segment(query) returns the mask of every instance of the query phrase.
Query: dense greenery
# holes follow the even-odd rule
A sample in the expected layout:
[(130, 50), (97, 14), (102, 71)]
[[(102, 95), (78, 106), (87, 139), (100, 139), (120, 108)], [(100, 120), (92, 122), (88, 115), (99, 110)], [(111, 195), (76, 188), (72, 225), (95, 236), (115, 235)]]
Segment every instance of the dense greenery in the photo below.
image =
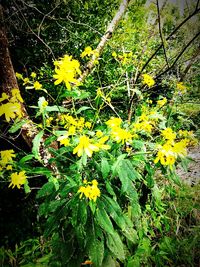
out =
[[(198, 96), (199, 92), (198, 55), (199, 36), (198, 32), (199, 15), (198, 6), (195, 2), (185, 8), (183, 14), (172, 2), (162, 7), (162, 2), (157, 0), (157, 5), (143, 1), (131, 1), (117, 28), (102, 51), (96, 49), (101, 37), (105, 33), (107, 24), (111, 21), (120, 5), (120, 1), (26, 1), (18, 0), (4, 6), (12, 57), (20, 90), (12, 88), (9, 93), (2, 92), (0, 100), (0, 114), (4, 120), (0, 130), (11, 145), (1, 149), (0, 170), (3, 191), (12, 194), (19, 191), (23, 198), (31, 199), (26, 212), (31, 216), (32, 229), (27, 228), (28, 234), (15, 226), (20, 235), (5, 237), (0, 252), (0, 262), (2, 266), (64, 266), (75, 267), (87, 265), (96, 267), (117, 266), (131, 267), (144, 266), (198, 266), (200, 255), (199, 209), (200, 205), (199, 184), (185, 184), (177, 174), (177, 168), (187, 168), (191, 160), (187, 155), (188, 148), (198, 144), (199, 109)], [(12, 141), (21, 133), (21, 128), (26, 124), (30, 125), (30, 119), (37, 130), (30, 149)], [(87, 70), (88, 63), (93, 59), (95, 64), (84, 80), (81, 75)], [(25, 105), (29, 118), (25, 117), (21, 108), (21, 104)], [(31, 225), (25, 219), (21, 228)], [(3, 125), (10, 125), (5, 130)], [(193, 13), (192, 19), (187, 18)], [(184, 21), (183, 26), (177, 28)]]

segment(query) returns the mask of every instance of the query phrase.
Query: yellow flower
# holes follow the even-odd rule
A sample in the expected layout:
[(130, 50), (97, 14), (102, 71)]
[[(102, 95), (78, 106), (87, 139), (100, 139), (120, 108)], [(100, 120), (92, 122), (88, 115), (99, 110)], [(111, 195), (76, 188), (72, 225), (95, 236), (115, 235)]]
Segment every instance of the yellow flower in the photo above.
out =
[(70, 126), (68, 132), (69, 135), (74, 135), (76, 131), (76, 127), (74, 126)]
[(77, 127), (79, 128), (83, 128), (84, 127), (85, 119), (86, 118), (81, 117), (80, 118), (77, 122)]
[(123, 145), (125, 141), (126, 142), (131, 141), (132, 137), (131, 133), (128, 131), (124, 129), (117, 127), (113, 128), (112, 127), (111, 135), (114, 140), (118, 143), (122, 142)]
[(46, 126), (49, 127), (50, 127), (52, 120), (53, 122), (53, 117), (50, 117), (46, 119)]
[(89, 181), (88, 183), (86, 179), (85, 182), (86, 180), (85, 184), (84, 182), (85, 186), (81, 186), (78, 191), (79, 194), (80, 192), (80, 197), (81, 199), (84, 194), (86, 198), (89, 198), (89, 200), (93, 200), (95, 203), (97, 199), (97, 197), (100, 197), (100, 191), (98, 187), (98, 183), (96, 179), (94, 181), (93, 179), (89, 186)]
[(12, 165), (7, 165), (6, 168), (6, 170), (12, 170)]
[(188, 89), (187, 88), (183, 83), (184, 82), (178, 82), (177, 85), (176, 85), (178, 90), (184, 92)]
[(37, 80), (36, 83), (35, 81), (33, 85), (36, 90), (40, 90), (42, 88), (42, 84), (40, 84)]
[(103, 136), (105, 137), (102, 137), (96, 145), (100, 148), (98, 149), (102, 149), (106, 150), (110, 149), (110, 145), (105, 145), (105, 142), (109, 139), (108, 136)]
[(143, 79), (143, 84), (145, 84), (149, 86), (150, 87), (152, 87), (155, 83), (154, 79), (149, 75), (148, 74), (144, 74), (142, 75)]
[(29, 83), (30, 82), (29, 78), (24, 78), (23, 81), (23, 85), (25, 85)]
[(160, 107), (164, 106), (167, 102), (167, 99), (165, 98), (162, 99), (157, 101), (157, 105)]
[(79, 138), (79, 142), (78, 146), (74, 148), (73, 153), (74, 154), (78, 153), (77, 154), (79, 158), (80, 157), (84, 154), (85, 152), (88, 157), (91, 157), (94, 151), (99, 151), (99, 147), (96, 145), (90, 143), (90, 139), (85, 135), (84, 135)]
[(2, 93), (2, 97), (0, 98), (0, 102), (4, 102), (2, 101), (7, 100), (9, 99), (9, 97), (6, 93)]
[(42, 98), (41, 96), (40, 101), (40, 112), (43, 112), (48, 105), (48, 103), (43, 96)]
[(15, 74), (17, 79), (18, 79), (21, 80), (19, 79), (23, 80), (23, 78), (22, 74), (21, 74), (17, 72)]
[(19, 89), (14, 88), (14, 89), (11, 90), (12, 98), (11, 97), (10, 102), (14, 103), (19, 101), (19, 102), (23, 103), (23, 100), (20, 93)]
[(106, 123), (110, 128), (119, 127), (121, 125), (122, 121), (120, 118), (116, 118), (112, 117), (111, 119), (106, 122)]
[(85, 125), (86, 128), (90, 129), (92, 125), (91, 122), (86, 122)]
[(180, 141), (176, 143), (175, 143), (173, 148), (174, 154), (175, 152), (177, 156), (183, 157), (187, 156), (187, 150), (186, 148), (189, 140), (185, 139), (184, 139)]
[(36, 78), (36, 73), (34, 72), (32, 72), (30, 76), (33, 78)]
[(92, 49), (89, 45), (88, 48), (87, 46), (81, 54), (81, 58), (85, 58), (83, 57), (88, 56), (92, 55), (93, 50)]
[(11, 185), (13, 189), (16, 185), (19, 190), (20, 188), (20, 186), (26, 183), (26, 178), (27, 178), (25, 174), (25, 171), (21, 171), (20, 173), (19, 171), (19, 175), (17, 172), (11, 174), (11, 183), (9, 184), (9, 188)]
[(168, 143), (167, 143), (162, 146), (160, 146), (160, 148), (157, 154), (157, 156), (155, 160), (154, 159), (154, 163), (158, 163), (160, 160), (160, 163), (164, 166), (170, 165), (171, 166), (175, 163), (176, 159), (176, 156), (173, 151), (173, 147)]
[(58, 139), (57, 139), (60, 143), (61, 145), (68, 146), (70, 145), (70, 142), (68, 134), (58, 137)]
[(80, 82), (74, 77), (78, 74), (81, 74), (80, 65), (79, 61), (72, 59), (72, 56), (65, 55), (65, 56), (58, 61), (56, 61), (54, 62), (55, 68), (55, 72), (56, 74), (52, 76), (57, 80), (53, 83), (56, 85), (61, 84), (59, 83), (64, 82), (68, 90), (71, 90), (71, 84), (80, 85)]
[(117, 57), (117, 53), (114, 51), (113, 53), (112, 51), (112, 55), (115, 59)]
[(104, 95), (101, 89), (102, 88), (98, 88), (96, 94), (98, 95), (95, 97), (104, 97)]
[(10, 119), (15, 119), (17, 117), (21, 118), (22, 116), (22, 111), (20, 103), (7, 103), (0, 106), (0, 115), (1, 117), (4, 113), (5, 114), (5, 118), (7, 122), (10, 122)]
[(1, 162), (0, 160), (1, 165), (5, 166), (7, 164), (12, 162), (12, 158), (14, 158), (17, 156), (14, 154), (14, 150), (5, 150), (0, 152), (1, 156)]
[(102, 137), (103, 136), (103, 132), (99, 130), (97, 130), (96, 135), (98, 138)]
[(172, 129), (168, 127), (168, 128), (165, 129), (161, 131), (161, 133), (165, 139), (166, 139), (170, 141), (174, 141), (174, 140), (176, 137), (176, 133), (174, 133)]

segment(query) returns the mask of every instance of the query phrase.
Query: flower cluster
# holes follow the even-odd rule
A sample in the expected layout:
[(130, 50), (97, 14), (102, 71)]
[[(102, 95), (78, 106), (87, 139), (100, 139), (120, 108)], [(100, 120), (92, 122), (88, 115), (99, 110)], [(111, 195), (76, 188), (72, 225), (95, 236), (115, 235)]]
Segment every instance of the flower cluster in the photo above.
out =
[(11, 90), (11, 96), (5, 93), (2, 93), (2, 95), (0, 99), (0, 102), (9, 101), (6, 103), (1, 104), (0, 109), (0, 116), (5, 115), (5, 118), (7, 122), (10, 122), (11, 119), (21, 118), (22, 116), (22, 112), (21, 103), (23, 103), (23, 100), (18, 89), (15, 88)]
[(188, 139), (183, 139), (179, 141), (175, 142), (176, 137), (176, 133), (170, 128), (167, 128), (163, 130), (162, 129), (161, 134), (165, 139), (165, 143), (163, 145), (159, 145), (157, 155), (154, 161), (154, 163), (158, 163), (160, 160), (160, 162), (163, 166), (167, 166), (168, 164), (171, 168), (174, 163), (175, 163), (177, 158), (180, 157), (184, 157), (187, 155), (187, 151)]
[(93, 180), (91, 181), (93, 182), (89, 182), (86, 180), (83, 181), (84, 185), (79, 188), (78, 193), (80, 193), (80, 198), (84, 197), (83, 196), (83, 195), (90, 200), (93, 200), (95, 203), (97, 199), (97, 197), (100, 197), (100, 191), (98, 187), (98, 183), (96, 179), (95, 179)]
[(81, 54), (81, 58), (83, 58), (87, 56), (89, 56), (89, 57), (93, 55), (97, 58), (99, 57), (99, 54), (97, 50), (91, 50), (93, 49), (89, 46), (87, 46)]
[(16, 156), (14, 152), (14, 150), (10, 149), (12, 150), (8, 150), (0, 151), (1, 158), (0, 163), (0, 172), (2, 169), (11, 170), (12, 170), (12, 165), (11, 165), (13, 161), (13, 158), (17, 157)]
[(154, 79), (148, 74), (144, 74), (142, 75), (143, 79), (143, 84), (148, 85), (148, 87), (152, 87), (155, 83)]
[(176, 85), (177, 88), (180, 92), (185, 93), (187, 91), (187, 87), (182, 83), (184, 82), (178, 82)]
[(121, 128), (121, 126), (122, 120), (119, 118), (111, 118), (111, 119), (106, 122), (106, 123), (109, 127), (111, 130), (110, 134), (114, 141), (118, 142), (116, 143), (120, 143), (124, 144), (126, 142), (130, 142), (132, 138), (132, 134), (128, 130)]
[(60, 83), (64, 82), (68, 90), (71, 90), (71, 84), (73, 84), (77, 86), (81, 84), (80, 83), (77, 79), (76, 76), (81, 74), (80, 65), (79, 61), (74, 59), (72, 59), (72, 56), (66, 55), (64, 57), (57, 61), (54, 61), (55, 69), (55, 74), (52, 76), (56, 79), (54, 83), (56, 85), (60, 84)]
[(26, 85), (26, 89), (32, 89), (39, 90), (43, 90), (42, 85), (39, 81), (36, 80), (37, 75), (36, 74), (35, 72), (31, 72), (30, 77), (33, 79), (27, 78), (29, 77), (24, 78), (23, 75), (17, 72), (16, 71), (16, 76), (18, 80), (22, 80), (23, 81), (23, 85)]
[(125, 52), (122, 54), (118, 54), (114, 51), (113, 53), (112, 51), (112, 56), (118, 61), (119, 61), (123, 64), (121, 65), (125, 65), (132, 62), (133, 53), (131, 52)]

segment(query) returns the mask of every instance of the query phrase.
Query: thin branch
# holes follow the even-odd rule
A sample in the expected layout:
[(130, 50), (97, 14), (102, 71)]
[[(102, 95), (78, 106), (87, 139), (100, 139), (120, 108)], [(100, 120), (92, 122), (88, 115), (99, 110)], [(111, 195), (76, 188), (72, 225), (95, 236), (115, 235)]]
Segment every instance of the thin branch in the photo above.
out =
[[(115, 16), (108, 26), (106, 32), (102, 37), (96, 49), (96, 50), (98, 53), (100, 55), (106, 44), (109, 39), (111, 38), (114, 31), (117, 26), (117, 25), (121, 18), (123, 16), (130, 1), (131, 0), (123, 0), (121, 3), (119, 8)], [(87, 76), (92, 70), (94, 68), (97, 57), (96, 55), (93, 55), (92, 59), (88, 63), (85, 70), (79, 79), (80, 82), (84, 81), (84, 80)]]
[(166, 62), (168, 67), (169, 67), (169, 64), (166, 52), (164, 41), (162, 33), (161, 25), (160, 14), (159, 4), (158, 0), (156, 0), (157, 9), (158, 19), (158, 24), (160, 37), (162, 44), (163, 49)]
[(198, 7), (200, 0), (198, 0), (196, 4), (196, 9), (197, 11)]
[[(195, 9), (193, 13), (191, 14), (180, 23), (169, 35), (166, 39), (166, 41), (170, 39), (186, 22), (195, 15), (199, 13), (200, 9), (199, 7), (199, 9)], [(154, 57), (157, 53), (162, 47), (162, 44), (160, 44), (158, 48), (155, 51), (150, 57), (144, 65), (141, 70), (138, 74), (136, 81), (136, 83), (140, 75), (146, 67)]]
[[(200, 8), (195, 8), (194, 12), (191, 14), (180, 23), (169, 35), (166, 39), (166, 41), (170, 39), (186, 22), (195, 15), (199, 13), (200, 9)], [(135, 80), (135, 82), (136, 84), (141, 74), (146, 67), (154, 57), (157, 53), (162, 47), (162, 44), (160, 44), (158, 48), (156, 50), (150, 57), (144, 65), (141, 70), (138, 74)], [(128, 112), (128, 120), (131, 120), (132, 114), (132, 107), (134, 99), (134, 94), (130, 100)]]
[[(33, 31), (26, 19), (24, 15), (21, 11), (20, 9), (19, 11), (25, 22), (28, 28), (33, 35), (37, 37), (38, 41), (39, 39), (41, 43), (42, 42), (44, 45), (50, 52), (54, 60), (55, 60), (55, 57), (53, 52), (51, 48), (46, 42), (45, 44), (45, 41)], [(19, 10), (18, 4), (17, 6), (16, 2), (15, 1), (15, 3), (16, 5)]]
[(198, 32), (187, 44), (182, 50), (176, 58), (171, 66), (167, 69), (161, 73), (156, 76), (155, 79), (157, 79), (161, 76), (166, 73), (173, 68), (179, 59), (184, 53), (186, 50), (194, 41), (200, 34), (200, 32)]
[(37, 35), (40, 36), (40, 33), (42, 25), (46, 17), (50, 17), (49, 16), (60, 4), (59, 2), (51, 11), (44, 15), (42, 20), (41, 21), (40, 25), (38, 26), (38, 30)]
[(180, 81), (183, 81), (185, 77), (189, 71), (191, 67), (200, 57), (200, 46), (195, 52), (193, 56), (189, 59), (186, 61), (186, 66), (184, 70), (180, 75)]

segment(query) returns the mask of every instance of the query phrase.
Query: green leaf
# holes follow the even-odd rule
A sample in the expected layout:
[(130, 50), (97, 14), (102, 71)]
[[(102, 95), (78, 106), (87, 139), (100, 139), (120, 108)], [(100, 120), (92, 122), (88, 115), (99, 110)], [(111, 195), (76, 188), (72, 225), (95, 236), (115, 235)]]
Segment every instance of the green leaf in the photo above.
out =
[(110, 185), (110, 181), (105, 181), (106, 188), (107, 192), (113, 196), (115, 199), (116, 197), (116, 195), (111, 184)]
[(111, 168), (110, 167), (110, 166), (106, 158), (102, 158), (101, 163), (101, 172), (104, 179), (107, 178)]
[(32, 169), (31, 172), (31, 173), (35, 174), (33, 173), (37, 174), (46, 175), (47, 177), (51, 177), (52, 172), (48, 169), (44, 167), (36, 167)]
[(91, 264), (95, 266), (93, 267), (100, 267), (102, 263), (104, 256), (104, 243), (101, 241), (95, 238), (94, 237), (90, 243), (89, 250), (89, 255), (93, 264)]
[(41, 131), (37, 134), (33, 140), (33, 143), (32, 152), (36, 159), (41, 160), (41, 157), (39, 152), (40, 146), (41, 141), (44, 134), (44, 131), (43, 130)]
[(30, 160), (34, 158), (34, 155), (32, 154), (28, 155), (27, 155), (20, 159), (19, 164), (23, 164), (25, 162)]
[(138, 242), (138, 238), (137, 231), (134, 229), (130, 227), (126, 227), (128, 228), (125, 228), (122, 232), (125, 237), (134, 244), (136, 244)]
[(96, 214), (95, 219), (96, 217), (97, 222), (101, 227), (104, 230), (108, 233), (112, 234), (114, 233), (114, 229), (111, 221), (108, 215), (103, 206), (100, 202), (100, 200), (98, 204), (98, 209), (96, 210)]
[(109, 254), (103, 261), (102, 265), (100, 266), (103, 267), (116, 267), (119, 265), (116, 265), (116, 261), (114, 260), (113, 259)]
[(26, 123), (27, 123), (28, 120), (21, 120), (19, 121), (14, 123), (8, 131), (10, 133), (14, 133), (19, 130), (22, 126), (23, 125)]
[(69, 109), (65, 108), (61, 106), (57, 106), (55, 105), (53, 106), (47, 106), (46, 109), (47, 112), (69, 112)]
[(128, 178), (133, 181), (135, 181), (136, 179), (140, 179), (138, 180), (142, 179), (142, 175), (141, 177), (140, 173), (137, 172), (133, 166), (130, 160), (126, 159), (122, 161), (123, 166), (127, 171)]
[(92, 108), (87, 106), (83, 106), (77, 110), (76, 113), (76, 114), (80, 114), (81, 112)]
[(31, 190), (28, 184), (29, 183), (25, 183), (24, 185), (24, 189), (26, 194), (31, 192)]
[(120, 207), (117, 202), (110, 198), (111, 197), (104, 196), (104, 202), (106, 211), (110, 214), (110, 217), (112, 217), (116, 224), (123, 230), (125, 229), (127, 225), (126, 226), (126, 221), (124, 220), (122, 211)]
[(40, 198), (45, 196), (45, 197), (51, 194), (55, 189), (54, 183), (50, 182), (47, 182), (47, 183), (42, 186), (42, 187), (38, 192), (36, 198)]
[(112, 169), (113, 176), (116, 176), (117, 175), (117, 171), (118, 169), (121, 165), (122, 161), (127, 155), (128, 154), (123, 154), (119, 156), (113, 165), (111, 169)]
[(125, 260), (125, 256), (123, 244), (120, 237), (116, 231), (112, 234), (107, 234), (106, 242), (109, 249), (114, 255), (117, 258), (122, 261)]

